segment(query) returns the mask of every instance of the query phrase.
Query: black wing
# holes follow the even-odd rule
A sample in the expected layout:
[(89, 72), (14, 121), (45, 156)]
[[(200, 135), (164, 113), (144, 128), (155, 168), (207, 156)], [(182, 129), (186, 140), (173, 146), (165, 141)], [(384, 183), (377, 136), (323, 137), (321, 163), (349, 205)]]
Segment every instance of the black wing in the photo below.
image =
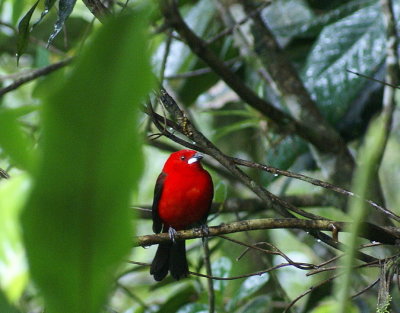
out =
[(153, 229), (154, 234), (155, 233), (160, 233), (163, 225), (158, 213), (158, 205), (162, 192), (164, 184), (165, 179), (167, 175), (166, 173), (162, 172), (158, 177), (155, 187), (154, 192), (153, 202), (152, 209)]

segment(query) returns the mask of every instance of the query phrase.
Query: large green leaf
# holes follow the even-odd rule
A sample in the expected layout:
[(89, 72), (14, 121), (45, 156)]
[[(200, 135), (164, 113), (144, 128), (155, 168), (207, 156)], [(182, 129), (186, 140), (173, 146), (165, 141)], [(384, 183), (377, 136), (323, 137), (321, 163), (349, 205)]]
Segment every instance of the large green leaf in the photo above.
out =
[(94, 313), (99, 311), (111, 286), (115, 269), (128, 253), (132, 236), (131, 213), (128, 208), (131, 193), (137, 186), (138, 176), (142, 169), (141, 143), (138, 138), (137, 111), (139, 105), (151, 88), (151, 74), (146, 48), (147, 13), (141, 11), (133, 14), (121, 15), (102, 26), (76, 64), (74, 70), (58, 90), (45, 100), (42, 117), (43, 122), (42, 157), (34, 182), (33, 190), (23, 215), (24, 237), (32, 276), (43, 295), (48, 313)]
[(379, 4), (375, 4), (363, 8), (331, 25), (324, 28), (310, 54), (305, 67), (303, 77), (306, 85), (318, 104), (322, 113), (332, 122), (338, 121), (346, 111), (350, 102), (354, 99), (367, 81), (345, 71), (348, 69), (372, 76), (382, 62), (386, 52), (385, 47), (385, 34), (383, 26), (381, 12)]

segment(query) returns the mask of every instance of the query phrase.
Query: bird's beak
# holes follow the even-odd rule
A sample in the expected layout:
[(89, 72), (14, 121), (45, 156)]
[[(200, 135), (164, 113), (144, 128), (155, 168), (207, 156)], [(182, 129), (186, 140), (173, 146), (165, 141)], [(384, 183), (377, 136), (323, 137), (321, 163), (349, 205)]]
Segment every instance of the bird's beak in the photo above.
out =
[(200, 153), (198, 152), (197, 151), (195, 155), (192, 155), (194, 156), (190, 158), (187, 163), (190, 164), (200, 161), (203, 157), (204, 156)]

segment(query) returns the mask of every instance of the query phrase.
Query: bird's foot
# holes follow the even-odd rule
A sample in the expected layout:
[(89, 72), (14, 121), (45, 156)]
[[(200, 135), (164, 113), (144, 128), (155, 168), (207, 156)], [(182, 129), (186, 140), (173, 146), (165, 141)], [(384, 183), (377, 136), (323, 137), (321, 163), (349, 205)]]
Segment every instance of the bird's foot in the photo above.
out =
[(209, 236), (210, 232), (207, 224), (202, 224), (198, 229), (198, 230), (201, 234), (203, 243), (204, 243), (205, 239)]
[(174, 228), (170, 227), (169, 226), (168, 233), (170, 238), (173, 242), (174, 243), (176, 242), (175, 237), (177, 236), (177, 232)]

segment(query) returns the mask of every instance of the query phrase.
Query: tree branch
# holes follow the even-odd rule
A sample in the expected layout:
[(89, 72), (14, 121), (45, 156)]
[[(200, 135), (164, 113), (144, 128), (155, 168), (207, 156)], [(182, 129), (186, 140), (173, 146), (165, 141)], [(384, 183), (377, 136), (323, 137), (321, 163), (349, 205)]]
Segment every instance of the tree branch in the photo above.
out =
[(241, 79), (224, 64), (213, 52), (207, 45), (207, 43), (197, 36), (187, 25), (181, 16), (174, 0), (167, 0), (160, 3), (161, 11), (165, 18), (168, 24), (174, 28), (188, 45), (194, 53), (213, 69), (239, 96), (242, 100), (262, 113), (276, 123), (277, 126), (286, 133), (295, 133), (313, 144), (319, 150), (323, 152), (340, 153), (342, 146), (333, 143), (327, 140), (318, 133), (313, 125), (304, 125), (300, 124), (290, 116), (275, 107), (270, 103), (259, 97), (256, 93), (243, 83)]
[(0, 96), (2, 96), (7, 93), (11, 91), (16, 89), (22, 85), (31, 81), (39, 77), (47, 75), (71, 63), (73, 59), (72, 57), (66, 59), (56, 63), (52, 64), (49, 65), (39, 69), (31, 71), (31, 72), (21, 77), (9, 85), (5, 87), (0, 89)]
[(99, 21), (103, 23), (106, 17), (110, 15), (111, 13), (107, 7), (99, 0), (83, 0), (83, 2), (90, 11)]
[[(329, 220), (307, 220), (295, 218), (266, 218), (264, 219), (257, 219), (234, 222), (217, 226), (213, 226), (209, 227), (209, 236), (216, 236), (233, 233), (246, 231), (268, 229), (301, 229), (307, 231), (315, 230), (326, 231), (331, 231), (335, 228), (340, 231), (345, 231), (350, 223), (342, 222), (337, 222)], [(366, 239), (391, 245), (395, 245), (400, 238), (396, 233), (381, 228), (369, 223), (363, 223), (364, 229), (359, 235)], [(133, 246), (148, 246), (162, 243), (171, 242), (168, 233), (163, 233), (135, 237)], [(204, 232), (200, 229), (192, 229), (188, 230), (177, 231), (176, 240), (184, 240), (204, 237)]]
[[(246, 174), (238, 168), (230, 158), (225, 155), (215, 146), (200, 132), (192, 125), (190, 121), (180, 109), (174, 99), (161, 87), (159, 98), (171, 115), (175, 117), (178, 122), (177, 126), (180, 132), (193, 141), (201, 147), (200, 151), (203, 151), (212, 156), (225, 167), (260, 198), (267, 207), (272, 209), (284, 217), (291, 218), (295, 217), (289, 210), (307, 218), (314, 219), (324, 219), (324, 218), (299, 209), (267, 191), (266, 189), (259, 185)], [(341, 250), (345, 249), (344, 245), (320, 231), (316, 230), (310, 230), (309, 234), (315, 238), (322, 241), (332, 247)], [(370, 262), (377, 259), (361, 252), (356, 257), (366, 262)], [(167, 131), (165, 135), (173, 138), (178, 142), (183, 142), (184, 145), (188, 143)], [(162, 132), (166, 131), (156, 118), (151, 115), (155, 124)], [(153, 112), (151, 106), (148, 107), (149, 113)], [(190, 144), (196, 148), (198, 147)]]

